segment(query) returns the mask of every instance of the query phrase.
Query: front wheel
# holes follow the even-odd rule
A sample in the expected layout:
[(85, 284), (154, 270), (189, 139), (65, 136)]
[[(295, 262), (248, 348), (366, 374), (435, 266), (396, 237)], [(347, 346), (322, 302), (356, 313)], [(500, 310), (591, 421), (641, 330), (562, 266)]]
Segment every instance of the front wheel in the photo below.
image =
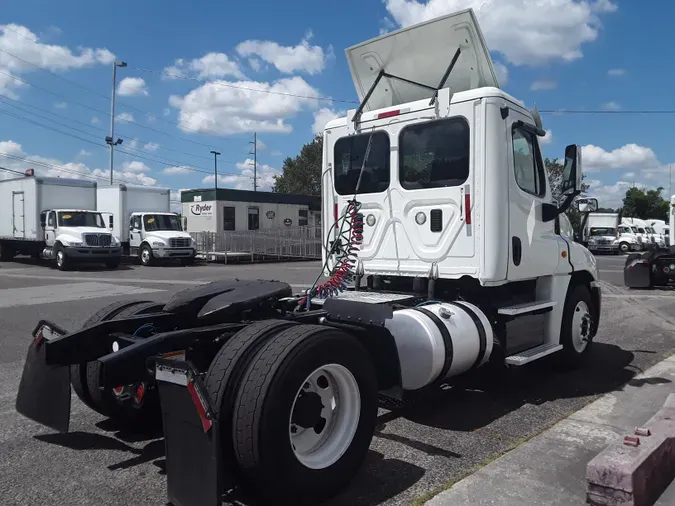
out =
[(139, 252), (140, 261), (142, 265), (147, 266), (151, 265), (154, 259), (153, 255), (152, 250), (146, 243), (141, 248)]
[(69, 269), (70, 265), (70, 260), (69, 260), (65, 251), (59, 244), (55, 248), (55, 257), (56, 265), (57, 269), (61, 271), (65, 271)]
[(562, 318), (560, 342), (564, 347), (559, 356), (563, 365), (568, 368), (576, 368), (582, 365), (590, 353), (592, 341), (592, 327), (593, 309), (591, 294), (589, 288), (583, 284), (572, 287), (565, 302)]
[(620, 251), (625, 254), (626, 252), (627, 254), (630, 250), (630, 245), (626, 242), (621, 242), (619, 246)]
[[(377, 383), (373, 365), (367, 352), (355, 337), (340, 330), (312, 325), (298, 325), (281, 332), (267, 342), (251, 361), (242, 378), (233, 413), (233, 432), (235, 453), (244, 483), (273, 502), (281, 500), (290, 504), (315, 503), (339, 493), (361, 468), (373, 437), (377, 413)], [(259, 483), (267, 484), (262, 491)]]

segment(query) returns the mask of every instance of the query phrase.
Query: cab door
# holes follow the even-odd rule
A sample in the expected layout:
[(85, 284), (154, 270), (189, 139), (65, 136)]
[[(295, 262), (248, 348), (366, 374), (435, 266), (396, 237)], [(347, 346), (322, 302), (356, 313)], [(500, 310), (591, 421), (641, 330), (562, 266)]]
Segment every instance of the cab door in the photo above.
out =
[(142, 230), (141, 215), (132, 215), (130, 219), (129, 227), (130, 225), (129, 242), (130, 248), (135, 249), (139, 248), (143, 238), (142, 235)]
[(508, 165), (505, 169), (509, 171), (509, 262), (507, 272), (507, 280), (512, 281), (535, 278), (555, 273), (560, 260), (559, 248), (560, 237), (555, 233), (555, 219), (545, 223), (542, 219), (542, 204), (552, 204), (553, 200), (537, 137), (533, 130), (530, 119), (512, 108), (507, 125)]

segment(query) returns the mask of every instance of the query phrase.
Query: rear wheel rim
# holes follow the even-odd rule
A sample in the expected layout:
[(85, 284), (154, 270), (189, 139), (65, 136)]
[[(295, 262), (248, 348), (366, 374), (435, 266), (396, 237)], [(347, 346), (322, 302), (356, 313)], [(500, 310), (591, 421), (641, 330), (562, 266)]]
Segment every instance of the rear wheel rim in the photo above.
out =
[(328, 364), (317, 369), (308, 376), (296, 393), (289, 419), (289, 440), (295, 456), (301, 464), (308, 468), (318, 470), (328, 468), (340, 459), (349, 448), (358, 428), (361, 408), (361, 397), (357, 381), (351, 372), (344, 366), (337, 364)]

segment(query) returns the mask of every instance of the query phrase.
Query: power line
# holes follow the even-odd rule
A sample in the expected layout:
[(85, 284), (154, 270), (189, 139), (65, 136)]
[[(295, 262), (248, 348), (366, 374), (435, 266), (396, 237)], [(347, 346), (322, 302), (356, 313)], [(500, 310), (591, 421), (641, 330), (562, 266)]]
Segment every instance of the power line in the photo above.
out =
[(159, 71), (136, 67), (129, 67), (138, 71), (152, 73), (174, 78), (179, 79), (191, 80), (199, 82), (203, 84), (212, 84), (217, 86), (247, 91), (305, 99), (338, 103), (342, 103), (359, 104), (359, 101), (351, 100), (336, 99), (327, 97), (303, 95), (284, 92), (280, 92), (269, 90), (264, 90), (231, 84), (220, 81), (207, 81), (194, 77), (168, 73), (164, 71)]
[(662, 110), (574, 110), (560, 109), (558, 110), (540, 110), (539, 113), (556, 114), (612, 114), (616, 115), (631, 114), (675, 114), (675, 110), (670, 110), (666, 109)]
[[(89, 128), (103, 132), (107, 134), (108, 132), (106, 129), (77, 120), (64, 115), (56, 113), (40, 107), (5, 96), (0, 96), (0, 99), (5, 100), (10, 100), (16, 103), (16, 104), (7, 104), (28, 113), (56, 123), (59, 123), (52, 119), (24, 109), (21, 106), (26, 106), (62, 119), (70, 121)], [(159, 149), (170, 151), (189, 156), (209, 160), (210, 158), (199, 154), (173, 149), (157, 143), (132, 136), (128, 136), (123, 133), (119, 133), (121, 137), (126, 139), (131, 140), (144, 144), (150, 144), (154, 145)], [(19, 107), (17, 104), (22, 104)], [(69, 126), (68, 126), (68, 128), (74, 128)]]
[[(92, 89), (77, 82), (64, 77), (50, 70), (33, 63), (5, 50), (0, 49), (0, 52), (4, 53), (35, 68), (48, 73), (62, 80), (94, 94), (104, 99), (111, 100), (110, 96)], [(118, 100), (116, 102), (122, 106), (135, 111), (152, 118), (192, 131), (223, 140), (221, 137), (194, 129), (185, 126), (173, 121), (162, 118), (151, 113)], [(60, 56), (63, 56), (48, 46), (41, 44), (36, 40), (32, 39), (9, 27), (5, 27), (20, 36)], [(211, 123), (215, 123), (214, 121), (194, 113), (183, 112), (182, 114), (197, 117), (203, 120)], [(230, 139), (224, 139), (228, 141), (234, 141)]]

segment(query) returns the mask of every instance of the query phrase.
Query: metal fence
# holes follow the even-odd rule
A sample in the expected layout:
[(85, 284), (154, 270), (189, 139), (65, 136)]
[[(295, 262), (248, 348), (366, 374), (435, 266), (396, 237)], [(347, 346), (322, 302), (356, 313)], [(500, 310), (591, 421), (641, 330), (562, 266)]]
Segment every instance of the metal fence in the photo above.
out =
[(198, 254), (208, 257), (245, 258), (252, 261), (266, 259), (321, 259), (322, 250), (321, 227), (307, 227), (246, 231), (216, 232), (198, 232), (189, 234), (196, 240)]

